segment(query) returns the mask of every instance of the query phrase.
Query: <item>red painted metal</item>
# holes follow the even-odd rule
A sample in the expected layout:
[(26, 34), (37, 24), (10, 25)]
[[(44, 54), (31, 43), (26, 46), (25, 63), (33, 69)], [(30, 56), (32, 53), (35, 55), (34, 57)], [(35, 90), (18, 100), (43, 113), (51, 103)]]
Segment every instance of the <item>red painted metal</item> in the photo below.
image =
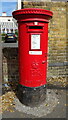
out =
[[(18, 21), (19, 37), (19, 69), (20, 77), (20, 81), (19, 83), (24, 86), (29, 87), (37, 87), (42, 86), (46, 84), (47, 65), (47, 56), (48, 40), (48, 23), (50, 18), (52, 17), (53, 13), (50, 11), (42, 9), (34, 8), (27, 8), (23, 9), (15, 11), (12, 13), (14, 18)], [(40, 48), (36, 48), (36, 49), (31, 48), (31, 43), (32, 45), (31, 40), (33, 39), (32, 37), (31, 39), (32, 35), (34, 35), (34, 37), (40, 36), (40, 38), (38, 38), (40, 42)], [(36, 52), (37, 53), (32, 53), (32, 52)], [(34, 23), (37, 22), (36, 24)], [(34, 38), (34, 40), (35, 39), (37, 38)]]

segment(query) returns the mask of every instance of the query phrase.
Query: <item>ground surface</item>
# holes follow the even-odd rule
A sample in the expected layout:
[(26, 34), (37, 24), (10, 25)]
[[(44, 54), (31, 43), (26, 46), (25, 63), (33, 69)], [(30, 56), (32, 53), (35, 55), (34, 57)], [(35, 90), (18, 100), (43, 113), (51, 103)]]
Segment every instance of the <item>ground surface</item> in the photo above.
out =
[[(68, 90), (62, 89), (49, 89), (47, 90), (48, 94), (48, 96), (49, 102), (47, 99), (47, 103), (45, 100), (43, 107), (45, 104), (45, 114), (42, 106), (41, 108), (39, 105), (40, 109), (38, 107), (33, 111), (34, 110), (21, 104), (18, 100), (16, 96), (14, 99), (15, 103), (15, 107), (13, 108), (14, 110), (12, 112), (8, 111), (5, 110), (2, 115), (2, 118), (67, 118), (67, 111), (66, 106), (67, 108), (68, 104), (66, 100), (67, 99), (66, 95), (66, 93), (68, 97)], [(40, 111), (40, 113), (38, 116), (37, 113), (37, 109), (39, 114)], [(23, 111), (23, 106), (25, 107)], [(43, 115), (40, 115), (41, 113)], [(35, 113), (36, 111), (36, 114), (33, 113)], [(19, 104), (19, 108), (18, 106)], [(50, 103), (51, 102), (53, 103)], [(48, 111), (50, 112), (47, 112)]]

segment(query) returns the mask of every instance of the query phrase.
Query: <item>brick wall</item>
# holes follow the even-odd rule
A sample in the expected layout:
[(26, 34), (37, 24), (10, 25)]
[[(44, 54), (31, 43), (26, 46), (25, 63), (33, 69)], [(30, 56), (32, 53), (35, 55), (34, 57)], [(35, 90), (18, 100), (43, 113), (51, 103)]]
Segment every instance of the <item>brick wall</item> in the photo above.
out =
[[(66, 80), (68, 76), (68, 69), (67, 58), (68, 60), (67, 53), (68, 55), (67, 49), (68, 41), (67, 43), (68, 38), (68, 34), (67, 33), (68, 29), (67, 14), (66, 16), (68, 9), (68, 3), (66, 2), (24, 2), (24, 8), (41, 8), (53, 11), (53, 17), (50, 21), (49, 26), (49, 35), (48, 39), (49, 39), (48, 45), (49, 43), (48, 54), (48, 63), (49, 63), (47, 75), (48, 79), (47, 78), (48, 84), (59, 85), (65, 86), (67, 82), (66, 81)], [(18, 80), (18, 62), (17, 64), (18, 56), (17, 49), (13, 49), (5, 48), (7, 49), (3, 49), (3, 78), (7, 80), (7, 77), (10, 81), (11, 79), (16, 80), (14, 79)]]
[(49, 50), (48, 48), (49, 52), (48, 56), (49, 60), (48, 58), (49, 63), (58, 64), (51, 67), (48, 67), (48, 76), (54, 77), (53, 78), (51, 82), (51, 84), (58, 84), (64, 86), (65, 86), (66, 83), (67, 85), (68, 71), (68, 65), (64, 65), (64, 63), (67, 63), (67, 39), (66, 31), (67, 25), (66, 27), (67, 16), (66, 18), (67, 8), (68, 4), (64, 2), (55, 2), (57, 3), (53, 3), (51, 6), (50, 10), (53, 11), (53, 15), (54, 13), (52, 20), (50, 21), (49, 28), (50, 29), (49, 32)]
[(16, 48), (4, 48), (3, 51), (3, 57), (2, 55), (3, 61), (2, 67), (3, 69), (3, 83), (8, 83), (9, 82), (14, 88), (18, 82), (19, 78), (18, 65), (18, 49)]
[[(54, 14), (52, 20), (50, 21), (49, 28), (49, 55), (48, 59), (49, 57), (49, 62), (52, 63), (60, 63), (58, 64), (66, 62), (67, 62), (66, 55), (66, 3), (64, 2), (56, 2), (58, 3), (53, 3), (51, 6), (50, 10), (54, 12), (52, 13)], [(51, 72), (51, 73), (48, 72), (48, 75), (51, 75), (49, 74), (56, 76), (57, 75), (61, 76), (60, 75), (66, 76), (65, 75), (67, 74), (66, 70), (66, 66), (60, 66), (59, 68), (59, 64), (58, 67), (52, 67)], [(54, 71), (56, 72), (53, 72)]]

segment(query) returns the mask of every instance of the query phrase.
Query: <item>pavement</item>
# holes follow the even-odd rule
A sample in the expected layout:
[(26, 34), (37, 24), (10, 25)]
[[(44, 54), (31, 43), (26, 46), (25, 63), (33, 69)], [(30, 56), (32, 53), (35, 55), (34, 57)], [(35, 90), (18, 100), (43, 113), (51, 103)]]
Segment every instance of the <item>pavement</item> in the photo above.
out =
[(3, 43), (2, 41), (2, 49), (5, 48), (18, 48), (18, 41), (15, 43)]
[[(5, 118), (10, 118), (11, 119), (11, 118), (14, 118), (14, 120), (19, 118), (20, 119), (21, 117), (22, 119), (28, 118), (29, 119), (29, 118), (32, 118), (33, 119), (35, 118), (35, 119), (42, 118), (44, 119), (45, 118), (46, 120), (50, 118), (51, 119), (51, 118), (58, 118), (59, 119), (60, 118), (61, 119), (62, 118), (62, 119), (67, 119), (68, 120), (67, 118), (68, 118), (68, 114), (67, 114), (67, 106), (68, 106), (68, 101), (67, 101), (67, 98), (68, 98), (68, 90), (65, 89), (49, 89), (50, 92), (49, 93), (50, 94), (51, 98), (49, 98), (50, 100), (47, 102), (52, 101), (52, 103), (51, 103), (52, 105), (50, 105), (50, 108), (48, 107), (48, 109), (45, 108), (45, 112), (46, 114), (44, 114), (43, 115), (39, 117), (39, 116), (37, 116), (35, 114), (33, 115), (32, 112), (31, 113), (28, 113), (27, 109), (26, 112), (22, 109), (23, 108), (23, 105), (21, 104), (21, 107), (19, 102), (17, 102), (19, 104), (19, 109), (15, 107), (14, 109), (14, 112), (8, 112), (8, 111), (6, 111), (2, 114), (2, 117), (4, 120)], [(54, 102), (54, 100), (56, 101), (55, 103), (58, 103), (54, 105), (53, 109), (52, 109), (52, 106)], [(40, 111), (42, 111), (43, 110), (43, 107), (42, 108), (40, 108)], [(55, 100), (54, 97), (52, 98), (52, 96), (55, 96), (56, 98)], [(49, 113), (46, 111), (49, 110)], [(25, 106), (25, 110), (27, 107)], [(53, 100), (50, 99), (53, 99)], [(46, 101), (45, 102), (46, 103)], [(41, 112), (40, 113), (41, 114)], [(58, 101), (57, 101), (58, 100)], [(50, 104), (50, 103), (49, 103)], [(47, 107), (47, 106), (46, 106)], [(51, 110), (52, 109), (52, 110)], [(47, 112), (47, 113), (46, 112)], [(7, 120), (7, 119), (6, 120)]]

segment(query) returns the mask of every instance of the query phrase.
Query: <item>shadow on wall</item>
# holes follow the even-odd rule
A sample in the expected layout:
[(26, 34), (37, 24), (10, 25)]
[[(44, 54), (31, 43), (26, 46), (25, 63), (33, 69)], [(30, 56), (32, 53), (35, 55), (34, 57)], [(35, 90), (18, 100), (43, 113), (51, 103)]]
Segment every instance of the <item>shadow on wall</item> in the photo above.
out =
[(16, 90), (18, 84), (19, 78), (18, 65), (18, 49), (16, 48), (4, 48), (3, 51), (3, 82), (5, 83), (7, 78), (8, 81), (7, 82), (9, 83), (12, 89), (12, 90)]

